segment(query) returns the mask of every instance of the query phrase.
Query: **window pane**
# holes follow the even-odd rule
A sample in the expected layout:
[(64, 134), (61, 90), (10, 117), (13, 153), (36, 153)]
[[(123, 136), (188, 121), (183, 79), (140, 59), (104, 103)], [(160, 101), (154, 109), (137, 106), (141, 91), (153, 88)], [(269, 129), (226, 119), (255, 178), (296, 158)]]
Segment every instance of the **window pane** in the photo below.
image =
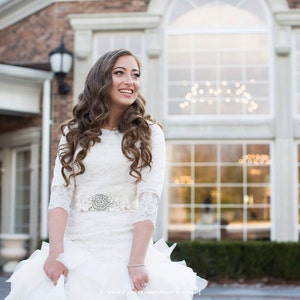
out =
[(170, 211), (169, 219), (170, 223), (180, 224), (185, 223), (190, 223), (190, 209), (188, 208), (178, 207), (174, 207), (176, 208), (171, 208)]
[(207, 81), (211, 81), (215, 79), (217, 74), (217, 70), (215, 68), (211, 67), (205, 67), (204, 65), (202, 66), (197, 67), (194, 69), (194, 73), (195, 81), (199, 82), (200, 86), (204, 87), (204, 83)]
[(169, 182), (172, 183), (180, 185), (189, 184), (191, 184), (192, 183), (191, 170), (190, 166), (184, 167), (185, 166), (177, 167), (173, 166), (173, 167), (169, 169)]
[(215, 145), (208, 145), (204, 144), (202, 145), (195, 145), (195, 161), (198, 162), (216, 162), (217, 160), (217, 146)]
[(187, 87), (186, 87), (181, 84), (180, 85), (176, 84), (169, 84), (169, 95), (174, 98), (178, 98), (185, 99), (185, 95), (186, 95), (188, 91)]
[(195, 167), (195, 183), (212, 183), (216, 182), (217, 178), (217, 170), (216, 166), (203, 166), (199, 167)]
[(269, 207), (267, 208), (252, 207), (248, 207), (247, 212), (247, 218), (248, 222), (253, 223), (253, 222), (270, 221), (270, 211)]
[(15, 233), (29, 233), (30, 215), (30, 157), (30, 153), (29, 149), (24, 151), (20, 151), (16, 152), (16, 164), (15, 175), (16, 179), (15, 190)]
[(184, 84), (185, 81), (189, 81), (188, 82), (192, 79), (190, 77), (191, 75), (191, 71), (186, 69), (187, 68), (170, 68), (169, 71), (169, 80), (172, 81), (177, 81), (181, 83), (182, 84)]
[(242, 68), (238, 67), (234, 67), (220, 66), (220, 74), (221, 78), (227, 78), (225, 79), (229, 81), (234, 80), (238, 80), (243, 77), (242, 76), (243, 71)]
[(196, 52), (194, 55), (194, 62), (196, 65), (200, 65), (202, 66), (207, 65), (211, 65), (216, 64), (217, 60), (217, 56), (215, 52), (211, 51), (207, 52), (202, 51), (200, 52)]
[(235, 163), (239, 162), (239, 160), (243, 155), (243, 146), (240, 144), (224, 144), (222, 145), (221, 146), (221, 161), (224, 162), (231, 162)]
[(189, 51), (187, 52), (181, 51), (176, 52), (170, 51), (168, 54), (168, 59), (169, 64), (176, 66), (180, 66), (188, 64), (191, 64), (192, 60), (192, 57), (190, 52)]
[(201, 205), (201, 207), (212, 207), (217, 203), (216, 192), (215, 194), (215, 189), (211, 187), (195, 187), (195, 203)]
[(243, 224), (243, 209), (241, 208), (234, 208), (226, 207), (221, 209), (221, 213), (222, 219), (223, 224), (225, 225), (229, 224), (233, 222), (237, 222), (241, 224), (238, 225), (242, 228)]
[(191, 201), (191, 188), (187, 187), (170, 187), (169, 190), (169, 203), (172, 204), (189, 204)]
[(264, 225), (263, 224), (258, 228), (256, 224), (255, 228), (249, 228), (247, 231), (247, 240), (265, 240), (269, 241), (270, 239), (270, 227), (268, 224)]
[(265, 183), (263, 182), (269, 183), (270, 181), (270, 168), (266, 166), (250, 166), (252, 167), (247, 167), (247, 179), (248, 183)]
[(247, 190), (247, 199), (246, 203), (249, 204), (270, 204), (270, 191), (269, 187), (248, 187)]
[(168, 161), (171, 162), (190, 162), (191, 160), (191, 145), (187, 144), (169, 144), (167, 145), (167, 149)]
[(243, 204), (243, 188), (236, 187), (232, 186), (233, 187), (222, 187), (221, 190), (221, 204)]

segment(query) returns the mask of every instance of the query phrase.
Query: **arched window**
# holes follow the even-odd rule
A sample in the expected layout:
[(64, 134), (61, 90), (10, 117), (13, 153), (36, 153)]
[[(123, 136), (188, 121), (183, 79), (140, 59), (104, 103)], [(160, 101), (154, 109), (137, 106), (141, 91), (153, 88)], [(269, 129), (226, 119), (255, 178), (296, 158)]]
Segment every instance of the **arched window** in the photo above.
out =
[(170, 116), (202, 116), (267, 115), (272, 114), (270, 86), (270, 63), (272, 59), (271, 42), (271, 23), (268, 18), (266, 3), (261, 0), (174, 0), (168, 13), (166, 26), (167, 40), (168, 85), (167, 94), (168, 103), (166, 112)]

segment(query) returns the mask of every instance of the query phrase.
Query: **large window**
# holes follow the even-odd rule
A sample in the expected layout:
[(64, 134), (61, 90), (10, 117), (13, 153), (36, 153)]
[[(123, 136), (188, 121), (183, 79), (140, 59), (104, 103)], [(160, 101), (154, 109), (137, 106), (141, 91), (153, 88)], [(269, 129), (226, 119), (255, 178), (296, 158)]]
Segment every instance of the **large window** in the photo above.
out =
[[(147, 72), (143, 70), (146, 68), (145, 63), (145, 52), (146, 54), (145, 48), (144, 35), (139, 32), (115, 32), (111, 33), (99, 33), (94, 35), (94, 41), (93, 45), (94, 49), (93, 54), (93, 61), (95, 62), (100, 56), (109, 51), (114, 50), (125, 48), (131, 51), (138, 57), (142, 64), (142, 71), (141, 69), (142, 77), (142, 82), (147, 82)], [(141, 87), (141, 91), (144, 95), (146, 88), (142, 83)]]
[(136, 55), (143, 61), (145, 49), (144, 51), (144, 41), (143, 34), (141, 33), (128, 32), (124, 33), (103, 33), (95, 34), (94, 39), (94, 52), (93, 50), (94, 59), (92, 60), (96, 61), (100, 56), (108, 51), (125, 48), (131, 51)]
[(168, 99), (167, 112), (168, 116), (213, 115), (265, 115), (271, 113), (270, 88), (271, 36), (264, 1), (256, 0), (174, 0), (169, 15), (167, 26), (168, 89)]
[(192, 143), (169, 142), (167, 146), (168, 162), (168, 188), (169, 210), (169, 225), (168, 232), (170, 240), (209, 239), (232, 239), (247, 240), (270, 239), (270, 204), (271, 200), (270, 187), (270, 144), (234, 143)]

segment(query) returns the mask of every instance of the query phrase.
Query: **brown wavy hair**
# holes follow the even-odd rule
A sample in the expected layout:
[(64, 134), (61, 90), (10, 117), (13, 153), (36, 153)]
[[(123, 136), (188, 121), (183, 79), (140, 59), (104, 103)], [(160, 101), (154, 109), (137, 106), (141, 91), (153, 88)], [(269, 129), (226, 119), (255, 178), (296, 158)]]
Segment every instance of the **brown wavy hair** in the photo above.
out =
[[(110, 94), (112, 83), (112, 70), (118, 58), (122, 56), (132, 56), (136, 61), (141, 72), (141, 64), (137, 57), (131, 52), (125, 49), (116, 50), (108, 52), (99, 58), (88, 73), (83, 91), (79, 96), (77, 105), (74, 106), (72, 118), (61, 125), (62, 134), (66, 136), (66, 144), (61, 145), (59, 150), (62, 167), (61, 171), (67, 186), (70, 184), (70, 180), (85, 172), (84, 160), (90, 147), (101, 142), (102, 129), (108, 122), (111, 101)], [(145, 167), (151, 167), (152, 158), (151, 147), (151, 128), (149, 125), (156, 122), (150, 115), (146, 115), (145, 110), (145, 98), (139, 93), (134, 103), (129, 106), (122, 115), (119, 121), (118, 130), (123, 133), (122, 146), (122, 151), (126, 158), (131, 162), (129, 174), (135, 178), (137, 183), (142, 180), (141, 169)]]

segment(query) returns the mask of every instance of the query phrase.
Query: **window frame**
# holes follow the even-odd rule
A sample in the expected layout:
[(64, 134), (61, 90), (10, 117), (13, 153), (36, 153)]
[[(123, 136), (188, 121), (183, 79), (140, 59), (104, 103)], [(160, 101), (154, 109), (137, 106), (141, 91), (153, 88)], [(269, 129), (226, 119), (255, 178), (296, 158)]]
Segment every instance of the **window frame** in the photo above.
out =
[[(168, 204), (168, 231), (169, 233), (170, 224), (169, 220), (171, 208), (186, 208), (191, 209), (190, 222), (189, 226), (191, 226), (191, 229), (214, 230), (216, 235), (216, 240), (222, 240), (222, 231), (226, 226), (221, 223), (221, 208), (241, 209), (243, 212), (243, 219), (239, 229), (242, 233), (242, 241), (248, 241), (248, 236), (247, 231), (249, 228), (248, 216), (244, 214), (250, 210), (245, 203), (237, 204), (222, 204), (220, 200), (220, 192), (222, 187), (226, 187), (227, 184), (222, 183), (220, 177), (213, 183), (200, 183), (184, 184), (180, 187), (190, 187), (191, 191), (190, 199), (195, 199), (196, 188), (215, 188), (218, 194), (217, 201), (213, 206), (215, 209), (218, 222), (214, 224), (198, 226), (196, 223), (195, 210), (204, 208), (205, 204), (197, 204), (193, 201), (186, 204)], [(268, 145), (270, 158), (272, 158), (274, 149), (273, 141), (262, 141), (256, 140), (252, 141), (240, 140), (237, 141), (233, 140), (205, 140), (201, 141), (189, 140), (169, 140), (167, 143), (167, 150), (169, 145), (191, 145), (191, 157), (195, 156), (194, 155), (195, 146), (208, 145), (216, 145), (217, 149), (217, 160), (214, 164), (219, 169), (225, 165), (237, 165), (237, 162), (233, 163), (228, 163), (220, 161), (220, 153), (222, 145), (242, 145), (244, 154), (248, 145)], [(257, 228), (269, 230), (269, 239), (271, 239), (272, 225), (272, 205), (273, 177), (273, 164), (271, 159), (269, 166), (269, 183), (253, 183), (245, 182), (245, 173), (243, 176), (243, 181), (239, 184), (235, 183), (227, 186), (237, 187), (240, 186), (243, 190), (243, 198), (247, 193), (247, 189), (250, 187), (262, 187), (269, 188), (271, 194), (269, 203), (265, 204), (258, 203), (250, 207), (256, 209), (264, 208), (269, 210), (269, 217), (268, 226), (258, 226)], [(192, 174), (194, 176), (195, 170), (196, 162), (191, 160), (190, 162), (167, 162), (168, 170), (170, 171), (173, 164), (190, 166)], [(166, 176), (166, 189), (167, 199), (170, 199), (169, 190), (170, 187), (176, 186), (176, 183), (170, 183), (169, 171)], [(190, 239), (192, 240), (196, 239), (196, 230), (191, 230), (190, 235)], [(247, 165), (243, 167), (243, 173), (247, 169)], [(180, 227), (186, 224), (180, 223)], [(213, 165), (213, 162), (208, 164)]]
[(256, 32), (262, 32), (269, 33), (269, 59), (270, 65), (268, 69), (268, 93), (269, 113), (260, 115), (238, 114), (227, 114), (195, 115), (190, 114), (182, 115), (171, 115), (168, 108), (170, 99), (169, 100), (168, 90), (164, 88), (164, 118), (167, 124), (180, 121), (183, 124), (190, 122), (198, 123), (207, 122), (210, 120), (221, 120), (225, 123), (233, 119), (238, 119), (242, 121), (246, 118), (251, 121), (256, 119), (263, 120), (267, 122), (274, 117), (274, 76), (274, 41), (271, 15), (266, 3), (262, 2), (261, 5), (263, 8), (267, 20), (265, 28), (252, 28), (242, 31), (238, 29), (217, 29), (213, 30), (202, 29), (182, 30), (178, 31), (168, 27), (168, 23), (171, 16), (172, 9), (176, 1), (173, 1), (168, 10), (164, 22), (165, 32), (164, 55), (165, 59), (164, 78), (169, 87), (169, 80), (168, 76), (169, 68), (167, 64), (168, 58), (168, 38), (170, 34), (174, 35), (183, 33), (188, 34), (205, 34), (203, 33), (222, 34)]

